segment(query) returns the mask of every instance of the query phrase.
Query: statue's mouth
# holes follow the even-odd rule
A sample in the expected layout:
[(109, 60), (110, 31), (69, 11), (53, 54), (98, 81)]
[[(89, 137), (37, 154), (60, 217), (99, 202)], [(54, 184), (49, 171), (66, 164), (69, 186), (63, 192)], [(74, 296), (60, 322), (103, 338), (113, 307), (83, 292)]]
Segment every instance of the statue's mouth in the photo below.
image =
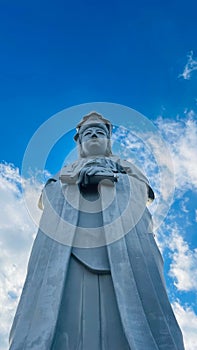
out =
[(97, 138), (93, 138), (89, 141), (94, 142), (99, 142), (99, 139)]

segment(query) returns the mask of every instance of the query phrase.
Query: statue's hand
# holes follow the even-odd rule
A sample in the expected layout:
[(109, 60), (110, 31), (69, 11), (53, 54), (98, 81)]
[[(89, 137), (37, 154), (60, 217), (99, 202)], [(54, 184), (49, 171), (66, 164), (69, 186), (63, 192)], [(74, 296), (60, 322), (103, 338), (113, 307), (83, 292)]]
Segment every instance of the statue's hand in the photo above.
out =
[(91, 183), (98, 183), (100, 180), (110, 178), (114, 179), (114, 175), (113, 171), (107, 168), (107, 169), (103, 167), (98, 165), (93, 165), (95, 166), (84, 167), (80, 172), (79, 177), (77, 183), (83, 185), (81, 186), (86, 186)]

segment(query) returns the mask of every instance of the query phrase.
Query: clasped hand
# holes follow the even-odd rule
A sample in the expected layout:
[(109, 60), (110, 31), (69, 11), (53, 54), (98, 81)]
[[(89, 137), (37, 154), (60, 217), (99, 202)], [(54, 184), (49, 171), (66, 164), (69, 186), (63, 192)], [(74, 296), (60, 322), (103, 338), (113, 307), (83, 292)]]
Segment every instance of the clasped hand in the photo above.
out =
[[(103, 166), (96, 165), (92, 165), (90, 166), (86, 166), (80, 171), (77, 183), (82, 185), (83, 186), (87, 186), (91, 181), (91, 177), (95, 177), (95, 179), (94, 183), (100, 183), (98, 182), (102, 179), (117, 179), (114, 177), (114, 173), (112, 170), (104, 168)], [(97, 181), (96, 179), (101, 179)]]

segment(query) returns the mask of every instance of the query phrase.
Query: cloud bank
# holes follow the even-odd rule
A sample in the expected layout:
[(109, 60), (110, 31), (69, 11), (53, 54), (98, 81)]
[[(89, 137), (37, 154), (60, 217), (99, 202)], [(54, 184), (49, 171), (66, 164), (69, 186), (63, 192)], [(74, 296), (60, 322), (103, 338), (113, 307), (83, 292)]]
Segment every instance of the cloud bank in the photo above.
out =
[[(10, 164), (0, 164), (0, 202), (1, 206), (0, 217), (0, 246), (1, 250), (0, 259), (0, 350), (8, 350), (8, 334), (19, 299), (23, 285), (30, 251), (36, 231), (35, 225), (30, 217), (23, 199), (22, 191), (25, 191), (31, 197), (35, 207), (35, 211), (37, 210), (36, 205), (41, 189), (42, 185), (34, 181), (29, 181), (22, 179), (17, 168)], [(40, 215), (39, 210), (37, 215)]]

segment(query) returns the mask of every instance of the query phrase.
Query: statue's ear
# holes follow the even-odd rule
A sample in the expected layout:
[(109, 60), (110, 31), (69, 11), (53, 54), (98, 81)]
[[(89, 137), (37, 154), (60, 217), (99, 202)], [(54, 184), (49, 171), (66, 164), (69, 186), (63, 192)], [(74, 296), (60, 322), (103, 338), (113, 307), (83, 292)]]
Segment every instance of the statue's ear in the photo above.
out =
[(108, 143), (106, 152), (106, 156), (108, 156), (112, 155), (111, 142), (110, 138), (109, 140), (108, 138)]
[(85, 154), (84, 153), (81, 145), (79, 145), (79, 153), (81, 158), (84, 158), (85, 156)]

